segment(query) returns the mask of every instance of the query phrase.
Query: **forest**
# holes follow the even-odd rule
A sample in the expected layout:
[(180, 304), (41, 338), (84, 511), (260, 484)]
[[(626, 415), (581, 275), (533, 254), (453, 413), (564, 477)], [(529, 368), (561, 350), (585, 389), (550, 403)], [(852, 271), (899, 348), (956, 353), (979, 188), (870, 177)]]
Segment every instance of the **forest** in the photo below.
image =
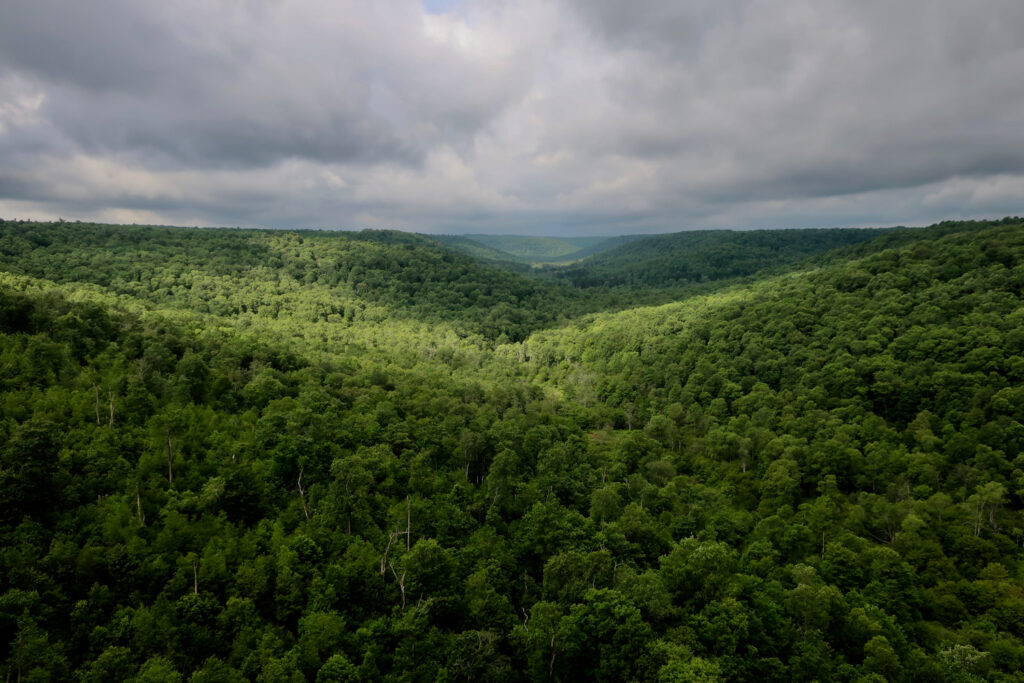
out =
[(398, 681), (1024, 681), (1024, 218), (949, 222), (922, 228), (689, 232), (601, 242), (455, 238), (386, 231), (270, 231), (0, 220), (0, 676), (6, 681), (275, 682)]

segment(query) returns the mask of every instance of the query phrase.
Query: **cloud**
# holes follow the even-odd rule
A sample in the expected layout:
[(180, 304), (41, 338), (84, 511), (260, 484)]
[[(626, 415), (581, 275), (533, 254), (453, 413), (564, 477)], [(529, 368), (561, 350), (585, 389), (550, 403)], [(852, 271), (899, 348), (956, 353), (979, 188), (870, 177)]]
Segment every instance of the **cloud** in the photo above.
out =
[(700, 0), (691, 3), (521, 0), (423, 3), (406, 0), (184, 0), (176, 2), (9, 0), (0, 10), (0, 210), (86, 218), (136, 215), (163, 222), (291, 227), (392, 227), (427, 231), (620, 232), (735, 227), (915, 222), (955, 215), (1013, 213), (1024, 162), (1024, 6), (1016, 0), (984, 0), (968, 5), (951, 0), (859, 1)]
[(524, 86), (517, 81), (518, 62), (487, 46), (477, 49), (436, 35), (444, 17), (425, 17), (414, 4), (395, 2), (334, 2), (318, 0), (236, 2), (187, 0), (172, 5), (113, 0), (70, 4), (57, 0), (12, 0), (0, 25), (0, 57), (9, 71), (35, 83), (47, 93), (45, 115), (66, 136), (91, 154), (127, 153), (191, 165), (246, 167), (271, 164), (289, 156), (328, 162), (418, 161), (433, 146), (471, 135)]

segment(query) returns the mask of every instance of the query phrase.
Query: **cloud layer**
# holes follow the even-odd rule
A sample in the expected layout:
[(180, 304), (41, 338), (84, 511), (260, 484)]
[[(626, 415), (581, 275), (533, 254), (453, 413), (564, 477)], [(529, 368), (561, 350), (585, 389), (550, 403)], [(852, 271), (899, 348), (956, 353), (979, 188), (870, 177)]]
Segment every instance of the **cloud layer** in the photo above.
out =
[(0, 216), (280, 227), (388, 227), (437, 232), (481, 231), (550, 234), (648, 232), (704, 227), (775, 227), (915, 223), (950, 217), (1022, 213), (1024, 188), (1024, 5), (1017, 0), (906, 0), (896, 4), (874, 0), (697, 0), (687, 3), (550, 0), (419, 2), (399, 0), (181, 0), (177, 2), (10, 0), (0, 5)]

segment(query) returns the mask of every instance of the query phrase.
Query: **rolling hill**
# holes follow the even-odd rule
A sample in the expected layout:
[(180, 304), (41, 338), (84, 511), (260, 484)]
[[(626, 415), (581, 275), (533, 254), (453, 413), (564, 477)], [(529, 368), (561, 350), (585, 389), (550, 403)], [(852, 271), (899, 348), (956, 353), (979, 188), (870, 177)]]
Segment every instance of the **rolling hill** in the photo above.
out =
[(1017, 218), (910, 230), (695, 234), (645, 238), (591, 258), (617, 294), (596, 285), (523, 276), (452, 251), (427, 237), (388, 232), (351, 233), (224, 231), (5, 221), (0, 228), (0, 673), (12, 680), (498, 680), (1013, 681), (1024, 666), (1024, 221)]

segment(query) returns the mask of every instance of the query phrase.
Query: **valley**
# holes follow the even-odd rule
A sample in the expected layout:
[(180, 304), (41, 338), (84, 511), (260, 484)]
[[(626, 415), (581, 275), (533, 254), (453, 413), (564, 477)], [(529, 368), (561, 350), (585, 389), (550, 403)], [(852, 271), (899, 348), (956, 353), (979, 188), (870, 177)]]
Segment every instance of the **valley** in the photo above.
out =
[(8, 221), (0, 222), (0, 535), (0, 626), (6, 679), (99, 681), (596, 680), (932, 681), (1019, 680), (1024, 658), (1024, 228), (1020, 217), (915, 228), (681, 232), (616, 240), (444, 237), (387, 231), (271, 231)]

